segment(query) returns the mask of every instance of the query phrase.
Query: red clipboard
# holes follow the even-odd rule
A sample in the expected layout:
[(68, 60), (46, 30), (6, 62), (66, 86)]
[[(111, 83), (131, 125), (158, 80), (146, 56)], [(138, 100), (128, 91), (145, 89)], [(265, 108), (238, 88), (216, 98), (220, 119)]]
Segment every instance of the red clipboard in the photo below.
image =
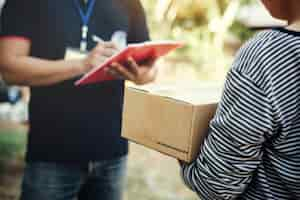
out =
[(148, 42), (137, 44), (132, 44), (117, 54), (113, 56), (100, 66), (95, 68), (86, 74), (79, 80), (75, 82), (76, 87), (77, 86), (95, 83), (106, 81), (115, 80), (115, 78), (107, 73), (105, 69), (111, 66), (112, 63), (117, 62), (121, 64), (125, 63), (130, 56), (138, 63), (146, 60), (150, 58), (157, 59), (163, 56), (176, 49), (184, 46), (183, 43), (163, 41), (164, 42)]

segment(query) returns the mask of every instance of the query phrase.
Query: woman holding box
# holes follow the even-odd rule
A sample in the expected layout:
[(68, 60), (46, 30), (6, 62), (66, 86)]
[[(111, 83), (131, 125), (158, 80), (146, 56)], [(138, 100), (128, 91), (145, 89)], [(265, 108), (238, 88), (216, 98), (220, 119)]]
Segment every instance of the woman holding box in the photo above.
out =
[(259, 33), (240, 50), (228, 75), (223, 95), (216, 114), (210, 125), (211, 130), (201, 149), (197, 160), (189, 164), (182, 164), (183, 177), (187, 185), (198, 194), (201, 199), (210, 200), (236, 199), (291, 200), (300, 199), (300, 103), (299, 99), (300, 93), (300, 7), (299, 0), (261, 0), (265, 5), (272, 15), (277, 18), (289, 21), (289, 27), (275, 29)]

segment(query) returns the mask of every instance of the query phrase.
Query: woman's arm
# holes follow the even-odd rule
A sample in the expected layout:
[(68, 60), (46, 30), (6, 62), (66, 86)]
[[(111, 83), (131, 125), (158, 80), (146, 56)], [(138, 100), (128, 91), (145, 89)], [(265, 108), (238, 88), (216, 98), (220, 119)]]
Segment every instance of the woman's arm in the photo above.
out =
[(263, 151), (263, 145), (267, 136), (272, 135), (273, 127), (274, 123), (273, 119), (271, 103), (265, 94), (263, 90), (259, 88), (251, 78), (233, 69), (228, 76), (222, 100), (220, 104), (215, 117), (212, 121), (210, 127), (211, 130), (201, 149), (200, 153), (196, 161), (190, 164), (182, 164), (182, 173), (185, 183), (201, 197), (208, 200), (213, 199), (234, 199), (242, 194), (251, 181), (255, 172), (262, 161)]

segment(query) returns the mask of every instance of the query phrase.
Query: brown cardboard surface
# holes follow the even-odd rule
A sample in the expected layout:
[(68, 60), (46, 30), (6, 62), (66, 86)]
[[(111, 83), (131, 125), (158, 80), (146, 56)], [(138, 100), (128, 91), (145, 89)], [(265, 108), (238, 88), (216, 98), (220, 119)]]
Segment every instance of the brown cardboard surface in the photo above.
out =
[(190, 162), (196, 157), (201, 144), (207, 133), (209, 122), (213, 116), (217, 103), (220, 98), (221, 90), (215, 87), (182, 88), (154, 86), (147, 87), (127, 87), (125, 90), (125, 99), (123, 115), (122, 136), (130, 140), (166, 154), (178, 159)]
[(187, 103), (196, 105), (214, 102), (218, 102), (220, 98), (221, 91), (221, 87), (217, 85), (208, 84), (204, 84), (199, 86), (179, 85), (153, 85), (141, 86), (137, 86), (127, 87), (147, 93), (155, 95), (172, 99), (175, 101), (182, 101)]
[(192, 129), (190, 140), (190, 147), (187, 161), (191, 161), (195, 159), (197, 156), (200, 149), (201, 144), (204, 138), (206, 137), (208, 133), (209, 123), (210, 121), (213, 117), (215, 113), (217, 107), (217, 103), (212, 103), (214, 104), (209, 104), (195, 107), (194, 114)]

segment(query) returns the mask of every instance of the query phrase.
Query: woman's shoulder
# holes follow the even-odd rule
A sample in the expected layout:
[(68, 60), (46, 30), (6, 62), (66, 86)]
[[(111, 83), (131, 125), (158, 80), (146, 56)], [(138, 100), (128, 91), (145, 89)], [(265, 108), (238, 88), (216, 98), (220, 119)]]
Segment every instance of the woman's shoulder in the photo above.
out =
[(235, 63), (233, 67), (238, 68), (243, 68), (243, 70), (250, 71), (259, 70), (255, 68), (260, 68), (264, 67), (267, 63), (279, 61), (281, 59), (285, 59), (285, 57), (295, 51), (295, 49), (300, 49), (300, 37), (296, 38), (296, 37), (285, 34), (281, 32), (276, 29), (272, 29), (270, 30), (262, 31), (258, 33), (252, 38), (243, 45), (238, 52), (235, 59)]

